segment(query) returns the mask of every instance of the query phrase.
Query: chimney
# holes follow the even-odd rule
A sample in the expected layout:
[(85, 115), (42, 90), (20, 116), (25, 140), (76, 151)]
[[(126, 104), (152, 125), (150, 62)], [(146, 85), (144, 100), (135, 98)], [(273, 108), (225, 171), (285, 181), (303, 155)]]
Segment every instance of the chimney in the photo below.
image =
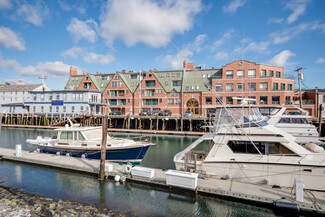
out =
[(99, 72), (97, 72), (97, 75), (99, 75)]
[(77, 74), (77, 68), (71, 66), (70, 69), (70, 76), (76, 76)]
[(157, 71), (156, 67), (155, 69), (154, 67), (154, 71)]
[(124, 69), (123, 68), (122, 73), (126, 73), (126, 70)]
[(87, 75), (89, 73), (87, 71), (83, 71), (83, 75)]
[(192, 63), (188, 63), (186, 59), (185, 59), (183, 63), (184, 70), (185, 69), (190, 70), (194, 70), (194, 64)]

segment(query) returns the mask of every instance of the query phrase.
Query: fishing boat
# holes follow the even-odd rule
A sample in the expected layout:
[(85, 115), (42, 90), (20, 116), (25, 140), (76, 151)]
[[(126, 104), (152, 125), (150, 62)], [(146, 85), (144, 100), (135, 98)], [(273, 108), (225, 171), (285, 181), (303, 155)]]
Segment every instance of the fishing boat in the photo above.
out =
[[(244, 107), (239, 108), (219, 107), (216, 111), (216, 115), (212, 132), (200, 138), (184, 150), (178, 153), (174, 157), (175, 166), (177, 170), (186, 171), (194, 171), (201, 174), (203, 177), (212, 178), (226, 179), (257, 184), (269, 185), (277, 187), (292, 187), (296, 179), (302, 180), (306, 189), (325, 191), (325, 153), (314, 153), (295, 142), (296, 138), (286, 132), (267, 123), (263, 118), (258, 108)], [(200, 145), (205, 140), (211, 140), (211, 146), (207, 149)]]
[[(102, 127), (81, 127), (75, 124), (69, 127), (67, 124), (65, 128), (54, 129), (57, 131), (57, 136), (51, 137), (45, 137), (43, 138), (39, 136), (35, 139), (27, 139), (25, 143), (37, 146), (37, 151), (44, 153), (63, 155), (93, 159), (100, 159), (101, 153), (102, 131)], [(125, 138), (114, 138), (107, 135), (106, 152), (106, 160), (125, 163), (127, 162), (134, 163), (140, 163), (144, 157), (150, 145), (153, 145), (148, 141), (137, 141)]]

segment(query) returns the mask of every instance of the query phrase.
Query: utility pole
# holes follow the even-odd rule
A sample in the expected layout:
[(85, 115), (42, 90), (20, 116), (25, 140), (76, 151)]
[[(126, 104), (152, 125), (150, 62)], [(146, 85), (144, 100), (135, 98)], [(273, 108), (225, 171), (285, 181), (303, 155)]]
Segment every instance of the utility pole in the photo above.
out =
[(298, 75), (299, 92), (299, 99), (300, 97), (299, 101), (300, 103), (300, 108), (304, 107), (302, 105), (302, 100), (301, 85), (301, 80), (303, 80), (303, 74), (299, 71), (306, 68), (300, 67), (296, 67), (298, 68), (294, 71), (297, 71)]
[(101, 152), (100, 167), (100, 171), (99, 180), (104, 180), (105, 173), (105, 169), (106, 151), (107, 135), (108, 121), (108, 117), (106, 113), (102, 118), (102, 135)]

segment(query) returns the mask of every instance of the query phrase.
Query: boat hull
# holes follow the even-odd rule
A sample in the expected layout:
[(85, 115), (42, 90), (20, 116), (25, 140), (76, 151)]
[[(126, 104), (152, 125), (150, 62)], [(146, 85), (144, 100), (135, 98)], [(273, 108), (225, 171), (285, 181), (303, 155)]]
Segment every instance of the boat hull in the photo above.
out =
[[(120, 162), (124, 163), (128, 162), (135, 163), (140, 163), (144, 157), (149, 147), (149, 145), (145, 145), (147, 146), (138, 146), (128, 147), (116, 148), (106, 149), (106, 160), (112, 161), (115, 162)], [(96, 149), (85, 149), (66, 147), (44, 146), (39, 145), (38, 148), (41, 153), (56, 154), (65, 155), (69, 154), (69, 156), (76, 157), (83, 157), (90, 159), (100, 159), (101, 157), (101, 150), (100, 148)]]
[[(197, 162), (196, 166), (196, 170), (209, 176), (224, 179), (231, 179), (237, 181), (259, 184), (275, 185), (278, 186), (292, 188), (296, 177), (302, 179), (306, 189), (322, 191), (325, 191), (325, 178), (324, 174), (325, 170), (325, 166), (298, 165), (267, 163), (241, 162), (203, 162)], [(176, 170), (184, 170), (184, 161), (175, 161)]]

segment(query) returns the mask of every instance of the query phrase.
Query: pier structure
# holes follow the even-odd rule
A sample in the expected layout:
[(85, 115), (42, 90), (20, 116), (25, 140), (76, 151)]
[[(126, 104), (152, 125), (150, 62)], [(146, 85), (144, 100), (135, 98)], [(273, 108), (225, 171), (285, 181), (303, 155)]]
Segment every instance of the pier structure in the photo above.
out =
[[(267, 207), (275, 209), (276, 204), (282, 201), (284, 205), (299, 207), (299, 210), (304, 212), (308, 215), (315, 214), (325, 214), (325, 207), (324, 192), (309, 190), (304, 191), (303, 200), (297, 202), (292, 192), (294, 188), (273, 188), (272, 186), (252, 183), (244, 183), (239, 181), (219, 179), (211, 177), (202, 177), (197, 179), (197, 186), (193, 189), (171, 186), (166, 179), (166, 171), (160, 169), (137, 167), (143, 170), (148, 170), (152, 171), (152, 175), (148, 177), (136, 175), (132, 175), (132, 168), (124, 164), (111, 163), (111, 171), (106, 171), (106, 177), (114, 179), (117, 175), (124, 178), (120, 180), (128, 182), (135, 182), (146, 185), (152, 185), (173, 191), (182, 192), (186, 191), (195, 194), (199, 194), (227, 198), (231, 200), (235, 200)], [(44, 154), (36, 152), (21, 151), (20, 157), (15, 155), (16, 151), (12, 149), (8, 149), (0, 148), (1, 160), (27, 164), (31, 164), (86, 173), (98, 176), (100, 160), (77, 158), (73, 157)]]
[[(112, 116), (108, 116), (108, 129), (125, 130), (138, 130), (161, 131), (168, 131), (203, 132), (208, 132), (209, 130), (208, 126), (212, 126), (213, 124), (214, 118), (210, 117), (192, 116), (194, 117), (172, 116), (149, 116), (117, 115)], [(81, 126), (102, 126), (102, 115), (68, 115), (64, 114), (56, 115), (36, 115), (32, 113), (21, 114), (13, 113), (0, 113), (0, 126), (10, 126), (33, 127), (42, 126), (46, 128), (50, 128), (64, 126), (69, 123), (70, 119), (73, 123), (77, 123)]]

